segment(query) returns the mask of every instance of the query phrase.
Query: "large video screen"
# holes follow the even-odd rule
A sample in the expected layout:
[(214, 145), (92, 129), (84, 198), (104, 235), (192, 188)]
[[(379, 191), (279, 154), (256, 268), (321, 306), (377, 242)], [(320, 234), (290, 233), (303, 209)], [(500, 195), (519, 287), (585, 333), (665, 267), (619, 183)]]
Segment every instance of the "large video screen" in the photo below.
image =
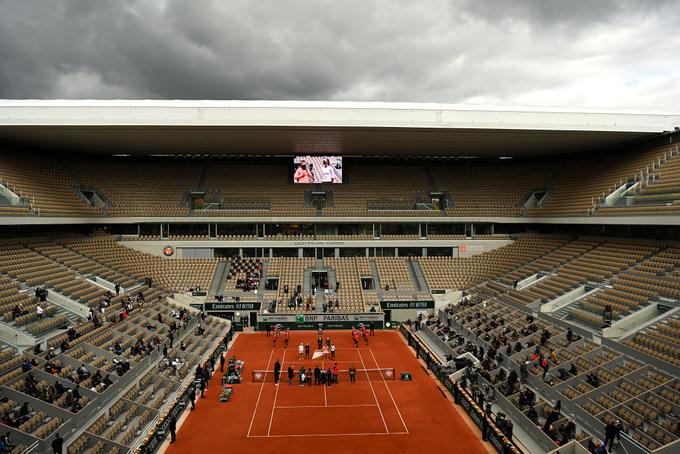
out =
[(343, 168), (342, 167), (342, 157), (334, 156), (294, 156), (294, 169), (293, 180), (295, 184), (338, 183), (342, 183)]

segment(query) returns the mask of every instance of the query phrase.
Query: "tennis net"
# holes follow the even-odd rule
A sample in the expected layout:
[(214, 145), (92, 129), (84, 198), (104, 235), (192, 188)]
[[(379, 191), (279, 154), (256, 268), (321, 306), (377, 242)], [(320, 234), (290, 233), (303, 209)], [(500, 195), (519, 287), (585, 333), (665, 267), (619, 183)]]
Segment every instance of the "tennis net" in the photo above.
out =
[[(355, 377), (356, 381), (377, 380), (395, 380), (395, 368), (376, 368), (374, 369), (356, 369)], [(252, 382), (258, 383), (274, 381), (274, 370), (252, 370)], [(350, 381), (349, 369), (338, 370), (338, 382)], [(280, 380), (287, 380), (288, 378), (287, 368), (281, 370)], [(299, 369), (294, 369), (295, 373), (294, 380), (299, 380)], [(312, 368), (312, 381), (314, 381), (313, 372)], [(323, 376), (327, 375), (326, 370), (323, 375)]]

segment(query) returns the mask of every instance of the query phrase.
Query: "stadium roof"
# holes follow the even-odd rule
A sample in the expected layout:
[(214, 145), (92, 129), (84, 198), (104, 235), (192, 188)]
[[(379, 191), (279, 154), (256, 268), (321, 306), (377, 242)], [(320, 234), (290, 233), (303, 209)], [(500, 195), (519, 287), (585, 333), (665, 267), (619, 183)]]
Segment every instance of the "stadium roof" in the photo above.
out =
[(241, 155), (291, 155), (297, 153), (339, 154), (349, 156), (472, 156), (476, 157), (529, 156), (588, 151), (612, 147), (649, 138), (680, 127), (680, 115), (633, 112), (604, 112), (556, 109), (506, 108), (437, 104), (276, 101), (198, 101), (124, 100), (0, 100), (0, 141), (7, 144), (62, 151), (108, 154), (155, 155), (194, 155), (198, 154)]

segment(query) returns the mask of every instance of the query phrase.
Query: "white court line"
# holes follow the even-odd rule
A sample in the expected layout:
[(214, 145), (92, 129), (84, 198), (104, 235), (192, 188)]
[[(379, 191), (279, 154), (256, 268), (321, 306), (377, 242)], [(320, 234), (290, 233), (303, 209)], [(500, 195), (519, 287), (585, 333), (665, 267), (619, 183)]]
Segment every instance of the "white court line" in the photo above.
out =
[(287, 409), (308, 408), (326, 408), (347, 407), (351, 408), (356, 407), (378, 407), (374, 404), (335, 404), (333, 405), (311, 405), (289, 406), (277, 406), (276, 409)]
[[(385, 379), (383, 378), (382, 380), (389, 394), (402, 423), (407, 434), (409, 432), (404, 420), (400, 411)], [(377, 368), (380, 369), (380, 367), (374, 354), (371, 349), (369, 349)]]
[[(328, 406), (327, 397), (327, 392), (326, 387), (328, 386), (324, 383), (321, 383), (322, 387), (323, 385), (324, 393), (324, 406), (326, 407)], [(325, 363), (326, 362), (322, 361), (322, 367), (324, 371), (326, 370), (325, 367)]]
[[(250, 434), (259, 403), (264, 386), (266, 380), (263, 380), (258, 396), (249, 427), (247, 435), (247, 437), (250, 437)], [(266, 370), (268, 370), (272, 359), (274, 350), (272, 349), (271, 351)]]
[[(280, 381), (279, 379), (279, 383), (276, 384), (276, 389), (275, 396), (272, 408), (272, 413), (271, 413), (269, 425), (267, 435), (269, 436), (271, 430), (273, 419), (274, 414), (276, 406), (276, 402), (279, 390), (281, 388)], [(282, 365), (285, 360), (286, 351), (285, 349), (283, 354), (282, 361)]]
[(320, 434), (293, 434), (285, 435), (287, 434), (267, 435), (251, 435), (250, 438), (285, 438), (289, 437), (293, 438), (310, 437), (331, 437), (354, 436), (380, 436), (403, 435), (407, 435), (407, 432), (391, 432), (387, 433), (383, 432), (377, 432), (373, 433), (342, 433)]
[[(372, 392), (379, 411), (382, 420), (385, 427), (386, 433), (390, 433), (388, 428), (380, 406), (376, 395), (369, 376), (367, 372), (365, 371), (366, 376), (370, 386)], [(363, 368), (366, 369), (365, 362), (364, 364), (363, 358), (360, 352), (359, 353), (359, 354)]]

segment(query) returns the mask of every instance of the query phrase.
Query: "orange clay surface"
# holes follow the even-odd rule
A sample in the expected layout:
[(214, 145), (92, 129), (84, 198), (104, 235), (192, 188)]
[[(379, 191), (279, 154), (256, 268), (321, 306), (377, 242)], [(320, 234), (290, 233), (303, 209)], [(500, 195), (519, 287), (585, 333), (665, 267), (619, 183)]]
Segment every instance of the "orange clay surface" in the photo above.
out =
[[(432, 453), (450, 449), (466, 453), (487, 453), (486, 449), (421, 366), (398, 333), (377, 331), (375, 336), (369, 337), (368, 347), (362, 340), (357, 350), (348, 331), (326, 331), (323, 336), (330, 336), (337, 349), (336, 360), (298, 360), (298, 346), (300, 342), (309, 343), (313, 354), (317, 347), (317, 332), (295, 331), (290, 334), (289, 348), (283, 349), (283, 336), (279, 337), (277, 348), (272, 348), (272, 338), (262, 333), (245, 333), (238, 336), (229, 354), (245, 361), (244, 382), (235, 386), (230, 403), (219, 402), (222, 374), (218, 371), (210, 382), (205, 397), (179, 428), (176, 442), (165, 451), (170, 454), (191, 453), (269, 453), (322, 452), (326, 454), (366, 452), (372, 453)], [(298, 386), (297, 373), (293, 385), (289, 385), (286, 371), (290, 364), (297, 371), (302, 364), (313, 369), (316, 365), (330, 367), (336, 361), (340, 370), (353, 366), (358, 369), (394, 368), (397, 376), (395, 380), (370, 379), (358, 372), (356, 384), (344, 381), (332, 386)], [(282, 363), (281, 383), (278, 387), (271, 383), (252, 383), (252, 371), (258, 369), (272, 370), (277, 359)], [(413, 382), (403, 382), (398, 379), (402, 371), (412, 372)]]

